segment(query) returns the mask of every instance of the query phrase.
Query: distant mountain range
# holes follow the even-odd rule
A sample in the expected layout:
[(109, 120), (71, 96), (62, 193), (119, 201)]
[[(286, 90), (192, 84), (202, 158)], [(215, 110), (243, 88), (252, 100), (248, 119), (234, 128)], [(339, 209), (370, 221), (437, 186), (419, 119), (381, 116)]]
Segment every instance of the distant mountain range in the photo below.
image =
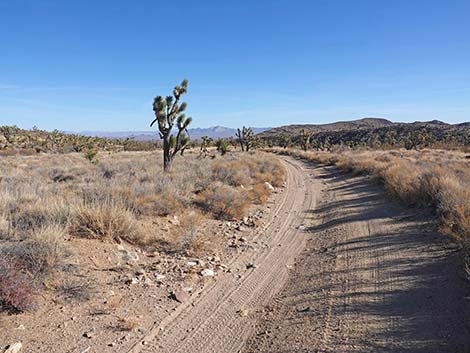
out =
[[(114, 132), (92, 131), (88, 131), (74, 132), (73, 134), (88, 136), (110, 138), (117, 138), (121, 139), (132, 138), (138, 141), (148, 141), (159, 140), (158, 132), (156, 130), (152, 131), (124, 131)], [(236, 129), (220, 126), (213, 126), (215, 127), (203, 128), (192, 128), (187, 130), (192, 140), (197, 140), (204, 136), (207, 136), (213, 138), (223, 138), (234, 137), (237, 130)], [(253, 128), (254, 133), (257, 134), (270, 129), (268, 128)]]

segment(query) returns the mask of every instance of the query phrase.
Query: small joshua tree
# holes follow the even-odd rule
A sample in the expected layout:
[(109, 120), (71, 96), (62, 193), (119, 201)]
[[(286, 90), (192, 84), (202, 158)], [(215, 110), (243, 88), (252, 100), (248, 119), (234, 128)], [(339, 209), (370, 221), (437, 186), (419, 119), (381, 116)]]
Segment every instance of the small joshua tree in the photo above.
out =
[(201, 139), (200, 156), (202, 157), (206, 157), (208, 154), (208, 148), (212, 142), (213, 140), (213, 139), (207, 136), (203, 136)]
[[(188, 144), (189, 140), (189, 136), (187, 129), (193, 118), (185, 116), (184, 112), (187, 106), (186, 102), (179, 102), (182, 95), (186, 94), (188, 82), (185, 78), (181, 84), (176, 86), (173, 90), (173, 96), (168, 96), (164, 98), (161, 96), (156, 96), (153, 103), (153, 109), (155, 118), (150, 125), (151, 127), (158, 122), (159, 135), (163, 142), (163, 167), (165, 172), (169, 171), (173, 160), (178, 151), (184, 151)], [(177, 132), (175, 137), (172, 133), (172, 130), (176, 122)]]
[(303, 150), (306, 152), (310, 144), (310, 140), (313, 134), (313, 132), (305, 131), (307, 130), (303, 129), (300, 132), (300, 144)]
[(216, 142), (217, 151), (218, 151), (222, 154), (220, 155), (224, 155), (229, 151), (230, 147), (230, 144), (228, 140), (221, 138), (219, 138)]

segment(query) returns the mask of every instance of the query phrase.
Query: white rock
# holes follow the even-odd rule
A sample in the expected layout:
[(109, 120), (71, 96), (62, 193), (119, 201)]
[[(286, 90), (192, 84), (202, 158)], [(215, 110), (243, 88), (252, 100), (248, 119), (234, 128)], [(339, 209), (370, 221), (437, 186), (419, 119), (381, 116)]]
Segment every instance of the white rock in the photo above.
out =
[(193, 261), (189, 261), (185, 264), (189, 267), (197, 266), (197, 262)]
[(269, 182), (265, 182), (265, 185), (269, 190), (274, 191), (275, 189)]
[(139, 259), (139, 257), (137, 253), (133, 251), (124, 249), (121, 245), (120, 248), (118, 246), (119, 251), (121, 252), (122, 260), (129, 264), (136, 263)]
[(21, 350), (22, 346), (22, 343), (20, 342), (16, 342), (18, 343), (14, 343), (10, 345), (9, 344), (9, 348), (4, 352), (7, 353), (17, 353)]
[(180, 225), (180, 220), (179, 222), (178, 216), (175, 215), (172, 219), (169, 220), (170, 223), (174, 225)]
[(215, 272), (211, 269), (205, 269), (200, 272), (200, 274), (204, 277), (211, 277), (215, 276)]

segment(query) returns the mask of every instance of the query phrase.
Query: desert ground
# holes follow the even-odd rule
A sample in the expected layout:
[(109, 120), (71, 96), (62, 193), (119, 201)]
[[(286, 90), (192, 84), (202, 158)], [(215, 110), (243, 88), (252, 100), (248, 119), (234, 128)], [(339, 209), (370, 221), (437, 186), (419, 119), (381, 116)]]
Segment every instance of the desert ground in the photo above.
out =
[(267, 152), (231, 152), (223, 156), (211, 149), (205, 158), (194, 149), (177, 159), (170, 174), (163, 174), (158, 152), (101, 152), (91, 157), (77, 153), (1, 157), (1, 230), (2, 302), (0, 345), (6, 352), (19, 342), (24, 352), (470, 352), (470, 308), (467, 264), (469, 160), (465, 152), (437, 150), (303, 152), (299, 150), (278, 148)]

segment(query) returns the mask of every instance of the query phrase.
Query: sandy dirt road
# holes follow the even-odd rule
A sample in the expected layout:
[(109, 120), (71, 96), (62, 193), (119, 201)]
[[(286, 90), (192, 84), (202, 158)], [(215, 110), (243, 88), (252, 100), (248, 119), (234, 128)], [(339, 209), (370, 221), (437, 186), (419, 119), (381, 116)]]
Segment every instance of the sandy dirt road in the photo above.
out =
[(253, 352), (421, 352), (425, 353), (442, 352), (457, 353), (470, 352), (470, 288), (461, 267), (457, 250), (444, 236), (436, 233), (425, 216), (419, 214), (420, 210), (411, 210), (393, 202), (383, 191), (365, 178), (342, 174), (334, 168), (317, 167), (305, 164), (304, 168), (311, 177), (322, 181), (322, 200), (310, 212), (308, 241), (287, 283), (282, 290), (271, 302), (257, 322), (255, 332), (244, 347), (244, 353)]
[(282, 157), (288, 172), (288, 186), (276, 199), (275, 208), (265, 226), (258, 228), (250, 238), (256, 246), (236, 257), (229, 265), (237, 271), (222, 274), (161, 322), (157, 322), (129, 352), (215, 353), (239, 352), (470, 352), (470, 291), (458, 264), (458, 253), (446, 238), (433, 232), (425, 217), (394, 203), (378, 188), (362, 177), (353, 177), (341, 174), (331, 168), (318, 167), (286, 157)]

